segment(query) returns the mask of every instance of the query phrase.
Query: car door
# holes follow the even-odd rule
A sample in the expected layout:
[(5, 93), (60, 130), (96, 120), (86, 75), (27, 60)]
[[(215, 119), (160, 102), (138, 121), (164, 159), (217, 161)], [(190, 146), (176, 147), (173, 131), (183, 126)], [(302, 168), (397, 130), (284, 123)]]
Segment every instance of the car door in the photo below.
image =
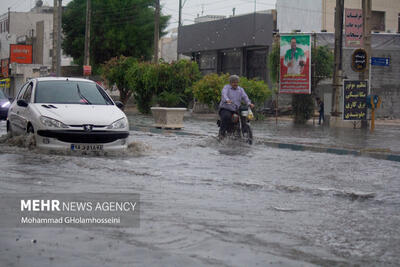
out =
[(22, 127), (21, 127), (24, 133), (27, 131), (27, 125), (28, 123), (31, 119), (31, 112), (30, 107), (29, 105), (33, 102), (31, 101), (33, 89), (33, 82), (32, 82), (30, 83), (29, 83), (23, 95), (22, 99), (25, 100), (28, 105), (27, 107), (21, 107), (20, 114), (19, 114), (21, 119)]
[(17, 103), (18, 100), (23, 99), (23, 96), (29, 84), (30, 83), (25, 83), (21, 88), (15, 100), (12, 104), (9, 110), (8, 119), (13, 132), (22, 133), (23, 131), (23, 125), (21, 115), (22, 107), (18, 106)]
[[(24, 85), (24, 86), (18, 95), (16, 100), (12, 108), (10, 121), (12, 129), (17, 132), (20, 133), (25, 133), (26, 131), (27, 124), (29, 115), (29, 104), (31, 101), (32, 91), (33, 87), (33, 83), (31, 82)], [(24, 100), (27, 104), (28, 102), (28, 107), (24, 107), (17, 104), (19, 99), (20, 100)]]

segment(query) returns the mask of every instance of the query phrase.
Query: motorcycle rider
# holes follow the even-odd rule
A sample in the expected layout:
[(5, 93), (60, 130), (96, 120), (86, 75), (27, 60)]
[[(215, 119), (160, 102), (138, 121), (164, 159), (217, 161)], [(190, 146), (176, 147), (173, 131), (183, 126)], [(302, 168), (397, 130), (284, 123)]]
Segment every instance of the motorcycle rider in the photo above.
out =
[(229, 78), (229, 84), (225, 85), (222, 91), (221, 97), (221, 101), (219, 105), (219, 114), (221, 122), (219, 134), (221, 138), (225, 137), (227, 131), (230, 131), (232, 127), (232, 117), (233, 113), (238, 111), (242, 101), (252, 108), (254, 107), (243, 88), (238, 85), (239, 81), (239, 77), (236, 75), (231, 75)]

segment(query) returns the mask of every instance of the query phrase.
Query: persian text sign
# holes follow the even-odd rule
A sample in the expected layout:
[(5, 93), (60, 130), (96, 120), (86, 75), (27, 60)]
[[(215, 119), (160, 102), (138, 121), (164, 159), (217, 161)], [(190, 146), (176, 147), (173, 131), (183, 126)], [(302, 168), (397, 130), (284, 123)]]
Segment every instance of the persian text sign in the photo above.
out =
[(280, 93), (301, 94), (311, 94), (311, 35), (281, 35), (280, 40), (280, 82), (279, 91)]
[(10, 63), (14, 63), (12, 62), (23, 64), (32, 64), (32, 45), (24, 45), (10, 44)]
[(366, 100), (368, 89), (368, 81), (364, 81), (344, 80), (343, 109), (343, 120), (365, 120), (367, 111)]
[(363, 23), (362, 10), (360, 9), (345, 9), (345, 46), (348, 47), (362, 47), (363, 45)]

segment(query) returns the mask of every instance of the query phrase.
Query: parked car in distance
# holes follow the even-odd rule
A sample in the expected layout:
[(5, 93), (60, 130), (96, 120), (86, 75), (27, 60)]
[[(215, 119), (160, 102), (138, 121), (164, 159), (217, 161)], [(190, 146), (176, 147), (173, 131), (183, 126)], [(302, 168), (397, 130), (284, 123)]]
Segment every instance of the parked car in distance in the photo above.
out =
[(5, 120), (7, 119), (8, 111), (12, 101), (12, 99), (8, 97), (7, 96), (1, 89), (0, 91), (0, 120)]
[(96, 83), (89, 80), (77, 78), (65, 78), (44, 77), (32, 79), (22, 86), (15, 100), (10, 107), (7, 122), (7, 131), (14, 135), (31, 133), (36, 138), (36, 147), (56, 150), (87, 151), (110, 151), (127, 149), (127, 140), (129, 133), (129, 127), (127, 117), (121, 109), (123, 106), (121, 102), (114, 102), (108, 94)]

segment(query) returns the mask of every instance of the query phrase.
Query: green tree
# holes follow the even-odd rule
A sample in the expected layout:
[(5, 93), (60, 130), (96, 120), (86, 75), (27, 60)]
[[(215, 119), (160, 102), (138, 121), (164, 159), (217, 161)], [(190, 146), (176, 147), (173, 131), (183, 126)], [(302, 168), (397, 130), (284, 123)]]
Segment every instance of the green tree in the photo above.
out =
[[(120, 56), (132, 57), (143, 60), (151, 59), (154, 33), (154, 14), (155, 12), (153, 0), (92, 0), (91, 34), (90, 49), (91, 64), (95, 67), (105, 62), (113, 57)], [(83, 61), (86, 11), (86, 0), (73, 0), (67, 6), (63, 15), (63, 26), (64, 40), (62, 46), (65, 53), (73, 57), (76, 63), (82, 65)], [(170, 16), (160, 16), (160, 35), (166, 34), (162, 31), (166, 28)]]
[[(319, 82), (324, 79), (332, 77), (333, 71), (333, 54), (328, 47), (324, 46), (319, 46), (312, 50), (312, 80), (311, 95), (295, 94), (292, 97), (292, 107), (294, 115), (294, 119), (295, 123), (304, 123), (311, 118), (314, 110), (314, 103), (313, 96), (317, 87)], [(279, 44), (275, 43), (271, 52), (269, 55), (269, 60), (270, 76), (272, 81), (277, 81), (279, 76), (280, 62), (280, 48)]]
[(312, 82), (313, 86), (312, 88), (312, 92), (315, 92), (316, 88), (320, 81), (324, 80), (323, 79), (332, 77), (333, 73), (334, 65), (334, 56), (331, 50), (326, 46), (319, 46), (317, 47), (312, 49), (312, 73), (314, 73), (314, 67), (315, 69), (315, 76), (312, 77)]

